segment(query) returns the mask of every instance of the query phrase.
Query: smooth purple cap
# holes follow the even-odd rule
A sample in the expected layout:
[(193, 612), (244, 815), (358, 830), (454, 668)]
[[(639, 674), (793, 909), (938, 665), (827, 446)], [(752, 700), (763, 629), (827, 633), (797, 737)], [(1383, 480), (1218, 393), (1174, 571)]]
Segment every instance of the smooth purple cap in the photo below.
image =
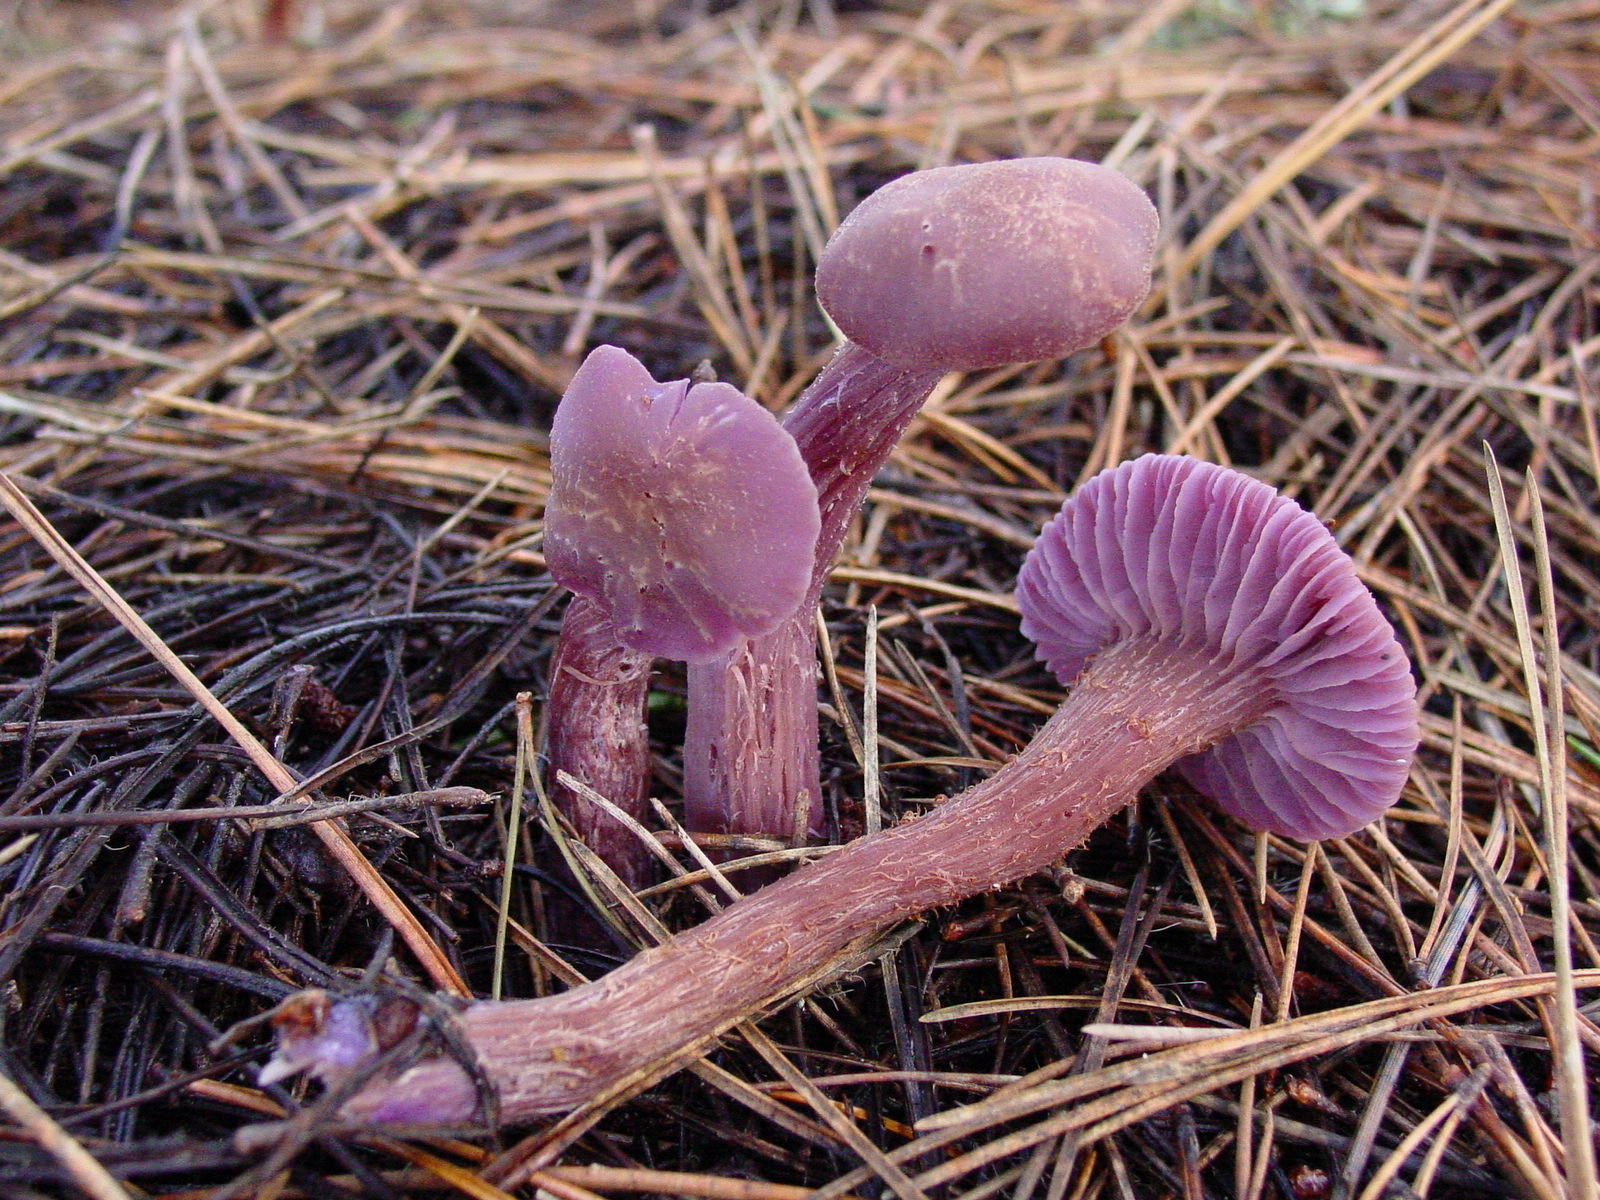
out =
[(820, 524), (816, 490), (793, 439), (764, 408), (728, 383), (656, 382), (638, 360), (617, 347), (598, 346), (575, 374), (554, 416), (550, 438), (552, 484), (545, 515), (544, 556), (555, 580), (604, 606), (624, 645), (656, 656), (697, 662), (710, 660), (746, 639), (770, 632), (799, 607), (809, 590)]
[(1036, 157), (929, 169), (899, 177), (867, 197), (842, 222), (820, 256), (816, 278), (817, 298), (847, 338), (892, 365), (908, 369), (974, 370), (1061, 356), (1094, 345), (1127, 319), (1148, 293), (1159, 221), (1144, 192), (1120, 173), (1093, 163), (1057, 157)]
[(1071, 682), (1090, 655), (1126, 638), (1148, 635), (1214, 651), (1219, 672), (1252, 671), (1274, 699), (1264, 718), (1211, 747), (1175, 764), (1193, 785), (1231, 815), (1253, 827), (1307, 840), (1347, 835), (1376, 818), (1398, 798), (1419, 740), (1415, 686), (1407, 656), (1345, 553), (1317, 518), (1264, 484), (1232, 470), (1185, 456), (1147, 455), (1097, 475), (1067, 501), (1028, 555), (1017, 585), (1023, 632), (1035, 641), (1038, 655), (1063, 683)]

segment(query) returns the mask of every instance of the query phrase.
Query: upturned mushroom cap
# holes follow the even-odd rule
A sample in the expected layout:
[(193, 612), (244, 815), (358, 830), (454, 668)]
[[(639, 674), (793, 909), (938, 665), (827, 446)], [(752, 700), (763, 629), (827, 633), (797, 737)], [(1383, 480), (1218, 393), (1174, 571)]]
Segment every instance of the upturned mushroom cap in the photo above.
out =
[(1348, 558), (1318, 519), (1268, 486), (1236, 472), (1191, 458), (1148, 455), (1096, 476), (1065, 504), (1027, 557), (1016, 588), (1024, 633), (1036, 642), (1038, 655), (1064, 684), (1072, 680), (1089, 657), (1115, 643), (1143, 637), (1210, 651), (1220, 678), (1247, 672), (1258, 679), (1271, 703), (1262, 719), (1176, 765), (1195, 786), (1227, 812), (1255, 828), (1305, 839), (1344, 836), (1374, 819), (1397, 799), (1419, 738), (1414, 686), (1407, 657)]
[(890, 364), (909, 369), (973, 370), (1060, 356), (1093, 345), (1124, 321), (1147, 294), (1158, 227), (1156, 210), (1142, 191), (1121, 174), (1089, 162), (1056, 157), (1038, 157), (938, 168), (905, 175), (869, 195), (836, 230), (820, 257), (815, 283), (820, 303), (849, 339)]
[(545, 516), (545, 555), (551, 573), (560, 583), (604, 606), (624, 645), (656, 656), (702, 662), (777, 627), (807, 596), (819, 527), (816, 489), (792, 439), (766, 410), (729, 384), (655, 381), (638, 360), (616, 347), (599, 346), (581, 364), (556, 411), (551, 432), (552, 485)]

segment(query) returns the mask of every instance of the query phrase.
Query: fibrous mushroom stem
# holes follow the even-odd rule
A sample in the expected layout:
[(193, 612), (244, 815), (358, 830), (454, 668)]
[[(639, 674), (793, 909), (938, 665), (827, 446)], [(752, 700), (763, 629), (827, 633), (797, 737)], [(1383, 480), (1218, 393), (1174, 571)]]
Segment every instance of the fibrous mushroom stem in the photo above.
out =
[(558, 771), (568, 772), (635, 818), (644, 814), (650, 774), (650, 754), (644, 710), (650, 678), (651, 656), (621, 645), (614, 627), (597, 604), (581, 596), (574, 596), (566, 609), (550, 671), (547, 736), (550, 796), (584, 843), (591, 848), (632, 888), (647, 883), (649, 856), (635, 836), (604, 811), (556, 782)]
[(787, 836), (793, 832), (802, 795), (810, 802), (808, 833), (820, 833), (822, 812), (817, 752), (815, 613), (822, 586), (871, 483), (945, 371), (896, 368), (848, 342), (799, 399), (782, 424), (794, 438), (818, 491), (821, 521), (812, 586), (807, 600), (783, 626), (708, 663), (690, 665), (687, 680), (689, 723), (686, 731), (684, 790), (688, 823), (693, 830)]
[(684, 745), (685, 821), (695, 832), (761, 834), (784, 837), (819, 832), (821, 808), (818, 755), (816, 628), (813, 601), (767, 636), (744, 643), (710, 664), (689, 664), (687, 673), (688, 711)]
[[(861, 840), (730, 906), (711, 920), (632, 960), (601, 979), (550, 999), (474, 1005), (459, 1016), (460, 1030), (496, 1091), (503, 1120), (571, 1110), (661, 1056), (711, 1036), (793, 988), (853, 941), (920, 912), (1011, 882), (1052, 863), (1128, 802), (1160, 769), (1257, 721), (1273, 702), (1257, 675), (1201, 651), (1148, 638), (1116, 644), (1089, 662), (1064, 706), (1023, 752), (988, 780), (920, 817)], [(455, 1061), (431, 1058), (393, 1079), (370, 1085), (346, 1106), (348, 1115), (389, 1122), (449, 1122), (470, 1120), (478, 1104), (469, 1077)]]
[(903, 433), (947, 371), (943, 369), (908, 370), (888, 364), (853, 343), (845, 344), (798, 400), (782, 424), (794, 439), (817, 487), (821, 521), (813, 589), (818, 592), (875, 475), (898, 444)]

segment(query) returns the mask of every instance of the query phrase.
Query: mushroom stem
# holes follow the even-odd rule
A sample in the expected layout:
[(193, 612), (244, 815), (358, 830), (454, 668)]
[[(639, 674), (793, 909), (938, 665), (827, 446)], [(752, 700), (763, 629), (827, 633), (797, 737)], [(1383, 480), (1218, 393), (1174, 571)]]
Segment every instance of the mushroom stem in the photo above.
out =
[(854, 517), (875, 477), (945, 371), (895, 367), (848, 341), (799, 399), (782, 424), (795, 441), (817, 489), (821, 523), (811, 588), (806, 602), (774, 632), (747, 641), (717, 660), (688, 667), (688, 721), (684, 751), (684, 790), (688, 827), (699, 832), (793, 835), (803, 797), (809, 806), (804, 833), (820, 834), (822, 812), (817, 745), (815, 624), (820, 592)]
[[(915, 820), (858, 841), (737, 903), (703, 924), (632, 960), (603, 978), (550, 999), (476, 1004), (458, 1016), (460, 1031), (498, 1095), (500, 1116), (507, 1122), (573, 1109), (673, 1051), (709, 1038), (789, 992), (854, 941), (926, 910), (1008, 883), (1053, 863), (1137, 795), (1141, 786), (1180, 757), (1202, 750), (1258, 720), (1273, 702), (1255, 672), (1197, 648), (1170, 646), (1148, 635), (1116, 644), (1089, 661), (1064, 705), (1022, 753), (986, 781)], [(468, 1074), (452, 1059), (434, 1057), (358, 1093), (345, 1107), (346, 1115), (382, 1122), (459, 1122), (472, 1119), (479, 1106)]]
[(634, 836), (612, 817), (555, 782), (562, 770), (585, 783), (633, 817), (644, 815), (650, 771), (648, 732), (643, 716), (652, 662), (651, 655), (623, 646), (615, 628), (597, 603), (575, 594), (566, 610), (551, 666), (547, 715), (548, 780), (552, 799), (580, 837), (634, 889), (648, 882), (649, 862)]
[(821, 528), (813, 577), (813, 593), (819, 593), (840, 545), (876, 474), (898, 444), (904, 432), (947, 371), (942, 368), (907, 369), (889, 364), (854, 343), (846, 342), (783, 419), (783, 427), (794, 439), (818, 492)]
[(697, 833), (767, 834), (785, 838), (820, 833), (822, 808), (818, 759), (817, 676), (815, 601), (810, 601), (771, 634), (745, 642), (712, 663), (687, 665), (688, 710), (684, 744), (685, 825)]

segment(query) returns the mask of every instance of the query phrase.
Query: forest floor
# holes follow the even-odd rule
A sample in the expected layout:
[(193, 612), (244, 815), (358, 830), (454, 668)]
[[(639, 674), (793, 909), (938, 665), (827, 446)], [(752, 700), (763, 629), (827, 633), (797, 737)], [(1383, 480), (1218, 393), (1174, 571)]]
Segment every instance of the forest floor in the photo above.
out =
[[(1584, 1196), (1600, 1011), (1600, 3), (939, 0), (931, 4), (763, 0), (737, 5), (491, 0), (222, 0), (192, 8), (27, 2), (0, 10), (0, 461), (9, 516), (0, 527), (0, 1102), (0, 1193), (10, 1196), (672, 1195), (727, 1200), (896, 1195), (900, 1200)], [(761, 1046), (731, 1033), (685, 1072), (556, 1123), (449, 1137), (273, 1125), (317, 1088), (258, 1089), (266, 1030), (218, 1036), (305, 986), (354, 987), (373, 963), (420, 984), (532, 997), (616, 965), (647, 940), (654, 922), (559, 875), (537, 807), (516, 841), (504, 969), (495, 968), (509, 805), (522, 788), (563, 599), (540, 555), (550, 413), (585, 352), (609, 341), (674, 379), (704, 362), (776, 412), (798, 396), (836, 346), (810, 286), (815, 256), (842, 215), (882, 182), (917, 168), (1042, 153), (1104, 161), (1147, 189), (1164, 221), (1153, 293), (1124, 330), (1072, 359), (946, 378), (878, 480), (824, 598), (830, 665), (822, 712), (828, 841), (858, 836), (873, 808), (897, 821), (985, 776), (1025, 744), (1062, 696), (1017, 629), (1014, 576), (1039, 527), (1083, 479), (1143, 451), (1183, 452), (1238, 467), (1297, 498), (1335, 531), (1416, 665), (1423, 743), (1400, 804), (1356, 835), (1315, 845), (1250, 834), (1168, 775), (1056, 869), (927, 917), (866, 964), (763, 1016)], [(320, 798), (397, 798), (344, 822), (342, 860), (309, 832), (214, 810), (268, 804), (297, 779)], [(662, 663), (650, 696), (656, 794), (678, 802), (683, 670)], [(638, 899), (669, 930), (706, 915), (678, 879)], [(359, 863), (398, 901), (399, 935), (358, 890)], [(186, 667), (240, 730), (236, 738), (179, 681)], [(876, 790), (859, 731), (876, 716)]]

